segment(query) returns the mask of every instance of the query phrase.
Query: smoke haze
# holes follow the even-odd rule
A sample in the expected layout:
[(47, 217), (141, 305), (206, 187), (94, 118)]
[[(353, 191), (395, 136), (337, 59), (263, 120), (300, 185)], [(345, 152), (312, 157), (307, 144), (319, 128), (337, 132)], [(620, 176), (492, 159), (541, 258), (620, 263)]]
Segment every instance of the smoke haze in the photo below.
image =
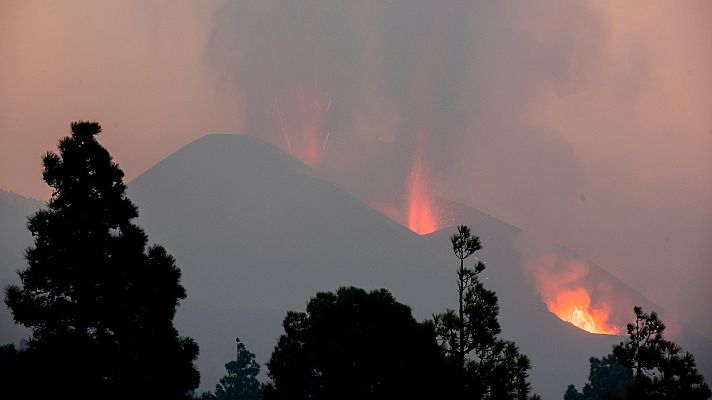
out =
[(711, 337), (712, 315), (698, 315), (699, 304), (712, 304), (710, 266), (712, 229), (712, 51), (712, 3), (703, 0), (680, 3), (639, 1), (578, 2), (550, 0), (528, 4), (520, 2), (267, 0), (190, 2), (6, 1), (0, 5), (0, 140), (0, 187), (44, 199), (49, 193), (41, 181), (39, 157), (54, 146), (73, 119), (98, 120), (106, 129), (100, 139), (131, 178), (198, 136), (215, 131), (248, 132), (272, 143), (314, 167), (318, 173), (382, 210), (405, 208), (409, 176), (417, 168), (433, 195), (449, 198), (482, 209), (527, 230), (554, 239), (599, 264)]

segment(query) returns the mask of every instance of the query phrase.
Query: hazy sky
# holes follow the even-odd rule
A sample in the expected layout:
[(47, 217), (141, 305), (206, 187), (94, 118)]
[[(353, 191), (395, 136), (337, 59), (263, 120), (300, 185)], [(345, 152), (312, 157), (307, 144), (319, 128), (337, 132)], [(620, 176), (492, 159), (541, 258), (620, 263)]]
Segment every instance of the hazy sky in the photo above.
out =
[(42, 199), (49, 194), (40, 177), (40, 158), (77, 119), (100, 121), (106, 132), (100, 138), (131, 179), (191, 140), (210, 132), (247, 132), (264, 139), (309, 162), (323, 176), (381, 208), (403, 205), (408, 177), (416, 162), (426, 176), (433, 194), (456, 199), (577, 250), (712, 337), (712, 314), (699, 315), (699, 304), (712, 305), (712, 270), (712, 10), (712, 1), (583, 1), (547, 0), (534, 2), (270, 0), (252, 1), (3, 1), (0, 9), (0, 188)]

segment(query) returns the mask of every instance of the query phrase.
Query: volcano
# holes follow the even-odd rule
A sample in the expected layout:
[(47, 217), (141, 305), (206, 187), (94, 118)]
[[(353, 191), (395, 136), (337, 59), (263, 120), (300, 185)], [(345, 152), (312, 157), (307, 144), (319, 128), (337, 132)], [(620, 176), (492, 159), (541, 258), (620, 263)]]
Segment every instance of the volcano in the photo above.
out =
[[(386, 288), (400, 301), (411, 306), (417, 319), (423, 320), (456, 305), (455, 270), (458, 264), (451, 252), (449, 237), (455, 230), (450, 226), (422, 236), (395, 222), (333, 184), (316, 177), (310, 167), (278, 149), (249, 135), (215, 134), (198, 139), (163, 160), (129, 183), (129, 197), (139, 206), (139, 225), (145, 228), (151, 242), (161, 244), (177, 259), (188, 296), (177, 310), (176, 325), (182, 335), (194, 337), (200, 346), (201, 389), (210, 391), (225, 373), (224, 364), (234, 357), (234, 337), (239, 336), (263, 364), (267, 360), (282, 330), (281, 323), (288, 310), (302, 310), (315, 292), (351, 285), (367, 289)], [(498, 292), (503, 338), (516, 341), (522, 352), (532, 359), (531, 379), (534, 391), (546, 398), (561, 398), (568, 384), (582, 385), (588, 374), (588, 357), (606, 355), (621, 336), (590, 334), (551, 313), (535, 280), (528, 276), (522, 244), (527, 235), (519, 229), (483, 212), (460, 204), (440, 200), (437, 207), (448, 210), (449, 221), (469, 225), (482, 240), (484, 249), (476, 255), (488, 265), (482, 276), (487, 287)], [(617, 324), (632, 319), (632, 303), (641, 304), (648, 310), (663, 310), (593, 263), (587, 263), (586, 278), (608, 282), (609, 289), (631, 302), (621, 306), (627, 319), (609, 321)], [(685, 328), (676, 341), (696, 356), (701, 371), (709, 376), (710, 368), (704, 361), (712, 359), (712, 344)], [(578, 259), (582, 258), (555, 244), (549, 244), (556, 259)], [(0, 321), (3, 333), (11, 321)]]
[[(152, 240), (163, 245), (179, 260), (188, 297), (179, 309), (176, 321), (182, 333), (194, 337), (202, 347), (199, 362), (203, 388), (210, 389), (224, 373), (223, 364), (232, 357), (234, 336), (239, 336), (263, 362), (267, 360), (281, 331), (281, 322), (288, 310), (303, 310), (308, 299), (320, 290), (332, 290), (345, 285), (389, 289), (397, 299), (411, 306), (417, 318), (424, 319), (455, 305), (454, 273), (456, 264), (450, 249), (449, 236), (453, 230), (447, 228), (422, 236), (389, 219), (345, 191), (315, 176), (309, 167), (272, 146), (247, 135), (210, 135), (192, 142), (129, 183), (129, 196), (140, 207), (140, 221)], [(531, 374), (534, 390), (548, 398), (560, 398), (569, 383), (582, 384), (588, 375), (588, 357), (606, 355), (621, 337), (588, 333), (551, 314), (534, 285), (522, 271), (521, 230), (479, 211), (456, 203), (439, 204), (452, 212), (454, 222), (468, 224), (482, 239), (485, 248), (477, 255), (489, 265), (483, 275), (487, 286), (497, 291), (500, 300), (503, 337), (515, 340), (534, 363)], [(595, 265), (589, 265), (589, 275), (605, 277), (618, 293), (625, 293), (632, 303), (623, 313), (631, 319), (633, 302), (649, 309), (661, 309)], [(568, 250), (552, 245), (560, 255), (572, 257)], [(680, 342), (686, 348), (695, 352), (691, 343)]]

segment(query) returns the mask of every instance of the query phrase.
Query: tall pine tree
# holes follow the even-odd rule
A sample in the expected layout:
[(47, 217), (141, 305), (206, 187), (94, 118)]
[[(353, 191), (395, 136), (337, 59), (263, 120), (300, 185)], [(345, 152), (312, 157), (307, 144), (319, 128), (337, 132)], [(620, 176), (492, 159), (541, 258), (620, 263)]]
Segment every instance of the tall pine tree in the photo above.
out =
[(458, 398), (501, 399), (515, 399), (524, 400), (528, 398), (531, 386), (527, 379), (531, 365), (527, 356), (520, 353), (514, 342), (503, 340), (498, 337), (501, 331), (498, 319), (499, 308), (496, 293), (486, 289), (479, 279), (479, 275), (485, 268), (485, 264), (477, 259), (470, 268), (464, 261), (482, 248), (479, 237), (472, 235), (468, 226), (462, 225), (457, 228), (458, 232), (451, 237), (452, 249), (459, 262), (457, 273), (458, 310), (447, 309), (445, 313), (434, 315), (434, 322), (437, 336), (444, 352), (454, 365), (457, 375), (455, 392)]
[(179, 300), (187, 296), (179, 281), (181, 274), (173, 257), (160, 246), (147, 247), (147, 234), (131, 221), (138, 216), (137, 207), (126, 197), (122, 171), (96, 137), (102, 130), (96, 122), (76, 122), (71, 124), (71, 135), (59, 140), (59, 153), (48, 152), (43, 159), (43, 178), (53, 191), (47, 207), (29, 218), (28, 227), (34, 238), (34, 245), (26, 251), (27, 268), (19, 272), (21, 284), (7, 287), (5, 300), (12, 312), (15, 322), (29, 327), (32, 333), (25, 356), (32, 360), (30, 364), (49, 372), (35, 377), (41, 384), (25, 388), (30, 396), (51, 394), (53, 398), (136, 398), (140, 397), (181, 398), (198, 385), (199, 375), (193, 364), (199, 349), (193, 339), (180, 337), (172, 324)]

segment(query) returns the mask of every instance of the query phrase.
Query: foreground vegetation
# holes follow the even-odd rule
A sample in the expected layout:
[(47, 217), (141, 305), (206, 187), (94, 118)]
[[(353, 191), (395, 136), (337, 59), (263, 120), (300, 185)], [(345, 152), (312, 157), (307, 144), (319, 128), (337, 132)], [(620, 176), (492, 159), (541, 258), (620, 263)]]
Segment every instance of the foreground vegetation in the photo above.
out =
[[(19, 272), (20, 284), (7, 286), (5, 300), (16, 322), (31, 329), (31, 337), (20, 353), (5, 348), (6, 362), (15, 363), (8, 369), (10, 398), (94, 398), (129, 398), (134, 396), (179, 398), (199, 384), (199, 375), (194, 365), (199, 348), (192, 339), (180, 336), (172, 324), (179, 300), (187, 296), (180, 282), (180, 271), (171, 255), (161, 246), (147, 247), (148, 238), (142, 229), (132, 222), (138, 215), (137, 207), (126, 197), (122, 171), (95, 138), (102, 130), (98, 123), (79, 122), (71, 124), (71, 135), (59, 140), (59, 153), (48, 152), (43, 158), (43, 178), (53, 191), (46, 209), (40, 210), (29, 219), (28, 226), (35, 244), (26, 251), (27, 267)], [(38, 371), (43, 371), (40, 385), (36, 385)]]

